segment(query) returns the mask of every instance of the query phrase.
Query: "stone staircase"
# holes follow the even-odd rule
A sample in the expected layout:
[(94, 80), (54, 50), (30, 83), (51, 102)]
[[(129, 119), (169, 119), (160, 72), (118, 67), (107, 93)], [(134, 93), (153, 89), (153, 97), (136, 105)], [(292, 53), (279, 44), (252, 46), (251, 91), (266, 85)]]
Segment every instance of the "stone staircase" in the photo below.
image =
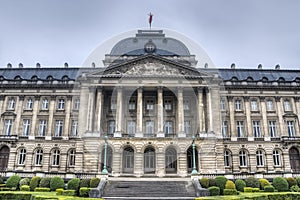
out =
[(195, 190), (193, 185), (190, 179), (170, 179), (166, 180), (165, 178), (155, 178), (151, 179), (145, 179), (123, 180), (125, 179), (119, 180), (109, 180), (106, 185), (104, 189), (103, 198), (106, 200), (116, 199), (119, 200), (131, 200), (136, 199), (143, 200), (148, 200), (163, 199), (167, 200), (176, 199), (180, 199), (193, 200), (195, 197)]

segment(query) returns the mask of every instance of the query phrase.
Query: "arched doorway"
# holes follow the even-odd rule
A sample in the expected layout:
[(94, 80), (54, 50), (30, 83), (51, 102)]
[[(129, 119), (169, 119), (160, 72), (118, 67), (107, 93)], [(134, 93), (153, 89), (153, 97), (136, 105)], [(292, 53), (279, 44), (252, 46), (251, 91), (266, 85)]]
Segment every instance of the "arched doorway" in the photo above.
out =
[(1, 146), (0, 153), (0, 171), (3, 171), (7, 169), (9, 156), (9, 148), (7, 146), (3, 146), (2, 148)]
[(147, 173), (155, 173), (156, 167), (156, 160), (155, 149), (152, 147), (147, 147), (144, 152), (144, 172)]
[(126, 147), (125, 149), (124, 147), (123, 156), (123, 173), (133, 173), (134, 171), (134, 151), (132, 147)]
[(173, 148), (169, 148), (166, 150), (165, 159), (166, 173), (177, 173), (177, 151)]
[[(191, 173), (193, 169), (193, 152), (192, 147), (191, 145), (187, 151), (187, 169), (188, 173)], [(198, 152), (196, 148), (195, 149), (195, 159), (196, 169), (198, 172)]]
[(299, 172), (300, 170), (300, 158), (298, 149), (294, 147), (292, 147), (289, 151), (289, 155), (291, 168), (293, 172)]
[[(112, 148), (109, 146), (107, 146), (107, 150), (106, 163), (106, 168), (110, 174), (112, 171)], [(103, 170), (104, 164), (104, 146), (102, 150), (101, 163), (101, 171)]]

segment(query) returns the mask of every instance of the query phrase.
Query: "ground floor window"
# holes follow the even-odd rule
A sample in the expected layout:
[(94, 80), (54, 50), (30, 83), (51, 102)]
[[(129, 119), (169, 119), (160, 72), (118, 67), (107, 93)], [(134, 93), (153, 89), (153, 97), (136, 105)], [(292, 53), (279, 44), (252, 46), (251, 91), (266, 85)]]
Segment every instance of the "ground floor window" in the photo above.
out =
[(155, 173), (156, 167), (156, 160), (155, 149), (152, 147), (147, 147), (144, 152), (144, 172), (147, 173)]
[(166, 150), (165, 157), (165, 163), (166, 173), (177, 173), (177, 151), (173, 148), (169, 148)]
[(126, 147), (125, 149), (124, 147), (123, 156), (123, 172), (126, 173), (133, 173), (134, 169), (134, 149), (133, 151), (132, 147)]

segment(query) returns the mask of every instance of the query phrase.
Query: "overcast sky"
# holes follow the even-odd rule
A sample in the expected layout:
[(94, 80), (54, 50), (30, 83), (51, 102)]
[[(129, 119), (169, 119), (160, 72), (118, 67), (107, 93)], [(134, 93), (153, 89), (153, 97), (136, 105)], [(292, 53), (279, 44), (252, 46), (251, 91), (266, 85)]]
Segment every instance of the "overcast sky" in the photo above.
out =
[(0, 66), (6, 66), (7, 62), (17, 66), (20, 62), (27, 66), (34, 66), (38, 61), (43, 66), (62, 66), (64, 62), (68, 62), (70, 66), (81, 66), (90, 53), (102, 43), (113, 36), (129, 30), (137, 29), (148, 26), (148, 15), (150, 11), (154, 14), (153, 21), (153, 27), (172, 29), (190, 38), (200, 45), (210, 57), (217, 67), (229, 67), (232, 63), (241, 68), (256, 68), (260, 62), (264, 68), (274, 68), (275, 64), (280, 64), (282, 69), (300, 68), (300, 0), (285, 1), (281, 0), (25, 0), (0, 0)]

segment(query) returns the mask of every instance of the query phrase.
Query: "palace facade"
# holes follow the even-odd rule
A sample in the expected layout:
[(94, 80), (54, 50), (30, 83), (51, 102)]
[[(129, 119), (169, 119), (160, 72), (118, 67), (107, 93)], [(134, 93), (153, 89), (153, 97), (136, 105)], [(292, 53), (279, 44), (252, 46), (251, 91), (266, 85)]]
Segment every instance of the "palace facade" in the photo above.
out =
[(193, 168), (193, 137), (195, 144), (195, 166), (199, 175), (208, 174), (227, 174), (231, 175), (250, 174), (294, 174), (300, 171), (299, 141), (300, 137), (299, 123), (300, 107), (300, 70), (282, 70), (279, 65), (274, 69), (263, 69), (260, 64), (257, 69), (238, 69), (233, 65), (228, 69), (197, 66), (196, 56), (191, 54), (187, 46), (177, 39), (168, 37), (160, 30), (139, 30), (135, 36), (124, 39), (116, 43), (109, 54), (105, 55), (104, 67), (70, 67), (66, 64), (62, 67), (42, 67), (38, 64), (33, 68), (24, 67), (21, 63), (18, 68), (8, 64), (6, 68), (0, 68), (0, 112), (1, 116), (0, 127), (0, 170), (4, 176), (16, 173), (26, 176), (38, 175), (43, 176), (60, 175), (66, 177), (79, 177), (83, 174), (94, 176), (101, 174), (104, 164), (104, 147), (107, 143), (106, 163), (110, 176), (189, 176)]

